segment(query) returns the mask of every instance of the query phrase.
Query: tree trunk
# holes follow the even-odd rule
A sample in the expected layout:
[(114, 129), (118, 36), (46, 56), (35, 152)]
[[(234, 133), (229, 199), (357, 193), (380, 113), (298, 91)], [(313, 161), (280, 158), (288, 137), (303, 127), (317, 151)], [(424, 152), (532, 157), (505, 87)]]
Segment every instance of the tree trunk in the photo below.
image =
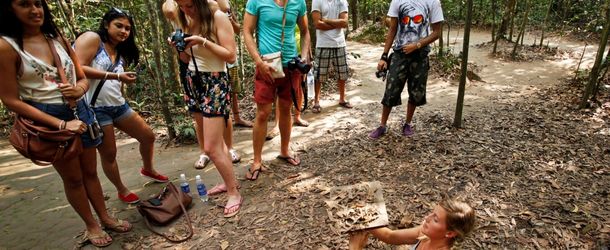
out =
[(501, 37), (505, 36), (510, 24), (511, 16), (513, 15), (512, 11), (516, 4), (516, 0), (506, 0), (505, 8), (501, 23), (498, 32), (498, 36), (496, 37)]
[(359, 28), (358, 11), (358, 0), (350, 0), (349, 5), (350, 9), (351, 7), (350, 14), (350, 18), (352, 21), (352, 30), (356, 30)]
[(597, 83), (597, 80), (599, 76), (600, 68), (609, 35), (610, 21), (610, 9), (609, 11), (610, 4), (610, 0), (606, 0), (604, 7), (605, 23), (604, 27), (600, 41), (599, 46), (594, 65), (590, 72), (589, 79), (582, 96), (580, 104), (580, 108), (584, 108), (587, 106), (589, 99), (592, 94)]
[[(181, 80), (179, 74), (179, 66), (177, 60), (177, 52), (166, 43), (162, 42), (163, 48), (167, 53), (163, 53), (166, 57), (166, 61), (169, 62), (169, 70), (167, 71), (169, 74), (169, 78), (173, 84), (170, 84), (170, 88), (173, 93), (179, 93), (182, 91), (181, 86)], [(174, 31), (170, 29), (171, 24), (164, 18), (162, 11), (162, 1), (157, 1), (157, 17), (162, 17), (157, 19), (159, 19), (162, 30), (163, 37), (168, 36)]]
[(525, 0), (525, 11), (523, 15), (523, 19), (519, 34), (518, 35), (512, 50), (511, 57), (514, 61), (516, 57), (516, 52), (520, 42), (523, 37), (525, 32), (525, 28), (527, 24), (529, 11), (529, 0)]
[(157, 16), (157, 11), (153, 8), (157, 6), (152, 0), (148, 0), (147, 6), (149, 14), (149, 20), (151, 25), (150, 29), (152, 33), (153, 51), (158, 53), (153, 53), (155, 64), (154, 72), (157, 77), (155, 83), (157, 86), (157, 97), (159, 100), (160, 105), (161, 103), (162, 112), (166, 125), (168, 131), (168, 135), (170, 140), (174, 139), (176, 136), (173, 119), (170, 111), (165, 91), (168, 85), (166, 80), (163, 74), (163, 70), (161, 58), (162, 46), (160, 40), (161, 36), (159, 30), (159, 16)]
[(444, 48), (444, 45), (442, 29), (441, 28), (441, 33), (438, 40), (439, 45), (438, 56), (440, 58), (444, 57), (443, 56), (444, 50), (443, 52)]
[(457, 128), (462, 128), (462, 117), (464, 102), (465, 88), (467, 76), (469, 47), (470, 30), (472, 19), (473, 0), (467, 0), (467, 13), (465, 26), (464, 31), (464, 37), (462, 54), (461, 71), (460, 81), (458, 93), (458, 97), (456, 107), (455, 117), (454, 119), (453, 126)]
[(514, 28), (514, 18), (517, 14), (517, 4), (516, 4), (512, 6), (510, 20), (510, 28), (508, 40), (511, 41), (512, 41)]
[(496, 0), (492, 0), (491, 6), (492, 18), (492, 41), (495, 41), (496, 37)]
[(544, 38), (545, 32), (546, 26), (547, 28), (548, 19), (552, 10), (553, 2), (553, 0), (549, 0), (549, 6), (546, 14), (545, 15), (545, 16), (541, 32), (541, 37), (539, 46), (542, 47), (543, 45)]
[[(315, 48), (317, 36), (316, 35), (316, 29), (313, 23), (313, 17), (312, 19), (309, 15), (308, 22), (308, 27), (310, 35), (310, 40), (311, 48)], [(311, 10), (312, 9), (311, 4), (312, 6), (312, 1), (306, 1), (306, 4), (307, 10)], [(298, 43), (300, 43), (300, 41), (295, 41)], [(312, 51), (312, 53), (315, 53), (315, 51)]]
[(74, 26), (73, 20), (70, 19), (70, 15), (68, 14), (70, 11), (67, 6), (65, 6), (61, 0), (56, 0), (56, 3), (59, 10), (58, 11), (68, 26), (68, 28), (70, 32), (70, 34), (66, 34), (69, 36), (67, 36), (68, 40), (74, 40), (76, 37), (76, 32)]

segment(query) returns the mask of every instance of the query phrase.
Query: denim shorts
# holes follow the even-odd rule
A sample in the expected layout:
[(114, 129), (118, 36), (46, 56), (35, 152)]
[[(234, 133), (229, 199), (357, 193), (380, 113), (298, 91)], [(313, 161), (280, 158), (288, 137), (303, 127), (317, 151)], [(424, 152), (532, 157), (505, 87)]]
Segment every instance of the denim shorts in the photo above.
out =
[(97, 117), (98, 122), (102, 127), (107, 125), (111, 125), (115, 122), (117, 122), (130, 116), (134, 112), (126, 102), (122, 105), (116, 106), (111, 106), (93, 107), (94, 112)]
[[(48, 104), (29, 101), (25, 101), (30, 105), (50, 115), (62, 120), (69, 121), (75, 119), (74, 115), (72, 111), (67, 104)], [(92, 124), (94, 120), (94, 113), (84, 101), (82, 98), (81, 100), (77, 102), (77, 107), (78, 115), (80, 120), (87, 124)], [(88, 131), (85, 131), (81, 136), (83, 148), (87, 148), (96, 147), (102, 143), (102, 138), (101, 136), (94, 140), (90, 136)]]

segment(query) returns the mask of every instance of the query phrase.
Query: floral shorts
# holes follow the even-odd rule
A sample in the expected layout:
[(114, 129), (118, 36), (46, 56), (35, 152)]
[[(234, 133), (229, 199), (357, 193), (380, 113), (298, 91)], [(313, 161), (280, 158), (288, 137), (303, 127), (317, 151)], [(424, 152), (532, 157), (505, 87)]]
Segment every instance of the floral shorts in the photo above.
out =
[(201, 72), (197, 75), (196, 73), (189, 70), (187, 73), (187, 83), (194, 91), (194, 97), (197, 101), (197, 104), (204, 117), (223, 117), (228, 119), (230, 110), (230, 98), (231, 87), (229, 82), (227, 72)]

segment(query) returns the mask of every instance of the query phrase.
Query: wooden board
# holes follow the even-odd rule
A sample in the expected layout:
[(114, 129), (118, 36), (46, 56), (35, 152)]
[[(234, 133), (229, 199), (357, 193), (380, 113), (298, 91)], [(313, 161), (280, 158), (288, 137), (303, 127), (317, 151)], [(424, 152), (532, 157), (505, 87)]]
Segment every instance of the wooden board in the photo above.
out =
[(330, 199), (326, 201), (328, 215), (331, 221), (331, 226), (336, 233), (345, 233), (353, 231), (375, 228), (385, 226), (389, 224), (385, 202), (383, 198), (382, 188), (380, 182), (377, 181), (373, 182), (364, 182), (352, 185), (332, 188), (330, 192)]

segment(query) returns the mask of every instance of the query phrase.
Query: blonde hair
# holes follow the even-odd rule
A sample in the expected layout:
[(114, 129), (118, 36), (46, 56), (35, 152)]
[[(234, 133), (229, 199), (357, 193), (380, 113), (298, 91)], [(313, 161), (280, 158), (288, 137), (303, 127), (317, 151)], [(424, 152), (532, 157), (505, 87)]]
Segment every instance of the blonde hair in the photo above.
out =
[(452, 245), (455, 241), (462, 240), (474, 229), (475, 225), (476, 218), (475, 211), (471, 206), (464, 202), (457, 201), (449, 199), (445, 199), (438, 204), (445, 210), (447, 214), (446, 219), (447, 230), (453, 231), (457, 233), (457, 237), (452, 238)]
[[(209, 0), (192, 0), (192, 4), (195, 6), (197, 18), (199, 23), (200, 30), (196, 31), (203, 37), (210, 39), (215, 30), (214, 25), (214, 19), (213, 15), (218, 8), (217, 4), (212, 4), (207, 1)], [(192, 30), (186, 30), (188, 22), (185, 14), (179, 7), (178, 17), (180, 25), (189, 33), (196, 32)]]

